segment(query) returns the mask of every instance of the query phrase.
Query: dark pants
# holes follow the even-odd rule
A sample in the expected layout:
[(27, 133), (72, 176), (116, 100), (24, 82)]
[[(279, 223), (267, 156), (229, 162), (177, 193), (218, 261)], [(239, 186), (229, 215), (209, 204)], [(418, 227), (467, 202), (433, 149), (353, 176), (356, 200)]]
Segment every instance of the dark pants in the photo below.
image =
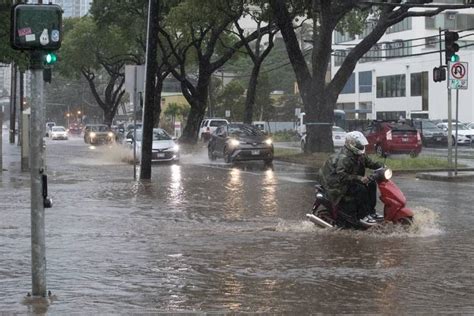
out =
[(358, 181), (354, 181), (351, 185), (345, 197), (341, 200), (340, 205), (345, 211), (349, 215), (356, 217), (358, 220), (370, 214), (374, 214), (375, 212), (377, 187), (375, 182), (371, 182), (366, 185)]

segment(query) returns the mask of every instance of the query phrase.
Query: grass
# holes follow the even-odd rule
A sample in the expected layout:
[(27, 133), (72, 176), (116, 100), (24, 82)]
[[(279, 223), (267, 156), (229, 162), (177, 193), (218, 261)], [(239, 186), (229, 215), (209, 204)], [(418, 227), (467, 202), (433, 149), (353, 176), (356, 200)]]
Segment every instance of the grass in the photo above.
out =
[[(447, 159), (442, 159), (431, 157), (420, 157), (413, 158), (403, 155), (399, 155), (390, 157), (385, 160), (375, 155), (370, 155), (371, 159), (382, 162), (393, 170), (397, 171), (404, 170), (413, 170), (417, 171), (441, 169), (445, 169), (449, 167)], [(294, 163), (303, 164), (313, 168), (318, 169), (322, 166), (330, 154), (326, 153), (303, 154), (299, 148), (289, 149), (275, 148), (275, 159)], [(459, 167), (466, 167), (463, 165), (459, 165)]]

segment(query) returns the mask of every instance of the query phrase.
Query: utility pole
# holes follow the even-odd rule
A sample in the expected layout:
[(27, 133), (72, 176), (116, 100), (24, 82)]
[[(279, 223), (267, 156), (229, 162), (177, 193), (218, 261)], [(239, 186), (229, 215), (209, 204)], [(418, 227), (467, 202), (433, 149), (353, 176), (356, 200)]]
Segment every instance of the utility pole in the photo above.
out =
[(16, 75), (17, 74), (15, 62), (11, 62), (11, 87), (10, 92), (11, 90), (10, 97), (10, 124), (9, 137), (9, 141), (10, 145), (15, 143), (16, 117), (16, 88), (17, 84)]

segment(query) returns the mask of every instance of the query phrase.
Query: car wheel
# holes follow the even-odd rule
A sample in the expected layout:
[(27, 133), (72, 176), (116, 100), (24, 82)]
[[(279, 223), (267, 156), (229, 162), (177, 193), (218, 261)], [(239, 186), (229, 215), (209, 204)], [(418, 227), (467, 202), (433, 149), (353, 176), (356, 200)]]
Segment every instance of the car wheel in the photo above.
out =
[(382, 146), (380, 145), (376, 145), (375, 150), (377, 155), (381, 157), (387, 157), (387, 153), (384, 152)]
[(225, 149), (224, 147), (223, 156), (226, 163), (230, 163), (234, 162), (232, 160), (231, 153), (228, 152), (227, 147)]
[(415, 158), (420, 154), (418, 152), (412, 151), (414, 152), (410, 152), (410, 154), (409, 154), (411, 158)]
[(216, 156), (214, 155), (213, 150), (209, 144), (208, 149), (208, 156), (211, 161), (212, 161), (216, 160)]

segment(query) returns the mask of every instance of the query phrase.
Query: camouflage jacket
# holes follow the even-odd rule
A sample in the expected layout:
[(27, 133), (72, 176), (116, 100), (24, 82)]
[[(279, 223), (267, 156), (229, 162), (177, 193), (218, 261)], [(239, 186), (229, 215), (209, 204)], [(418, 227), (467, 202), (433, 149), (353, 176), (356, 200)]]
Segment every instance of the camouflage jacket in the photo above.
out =
[(356, 155), (344, 146), (339, 152), (332, 155), (325, 163), (319, 171), (320, 182), (327, 191), (330, 199), (335, 204), (339, 203), (342, 197), (347, 193), (352, 181), (360, 181), (365, 175), (365, 168), (376, 169), (383, 167), (383, 163), (376, 162), (369, 158), (366, 154), (362, 155)]

